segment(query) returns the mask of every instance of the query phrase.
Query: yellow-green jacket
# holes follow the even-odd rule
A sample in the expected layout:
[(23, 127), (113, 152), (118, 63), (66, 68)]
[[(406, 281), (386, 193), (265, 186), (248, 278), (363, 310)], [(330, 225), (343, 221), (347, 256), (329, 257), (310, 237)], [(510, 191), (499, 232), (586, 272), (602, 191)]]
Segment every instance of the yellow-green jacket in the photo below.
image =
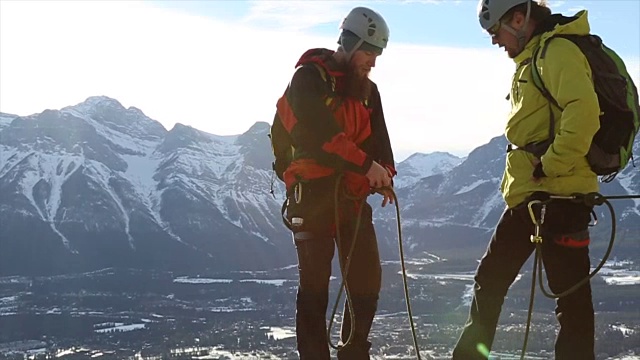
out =
[[(541, 191), (556, 195), (566, 195), (598, 191), (599, 187), (596, 174), (592, 172), (585, 156), (589, 149), (593, 137), (599, 128), (599, 119), (600, 109), (593, 85), (591, 71), (586, 58), (577, 46), (568, 40), (561, 38), (555, 38), (549, 44), (545, 57), (536, 61), (543, 82), (563, 110), (551, 106), (555, 116), (555, 139), (545, 154), (541, 157), (542, 169), (546, 175), (537, 182), (532, 177), (537, 158), (532, 154), (519, 148), (507, 153), (506, 166), (501, 185), (501, 190), (508, 207), (512, 208), (521, 203), (534, 192)], [(514, 59), (517, 65), (517, 69), (513, 77), (510, 99), (512, 107), (506, 127), (505, 135), (508, 141), (518, 147), (548, 139), (550, 123), (549, 109), (550, 105), (533, 83), (530, 60), (535, 50), (554, 34), (588, 34), (590, 30), (586, 11), (582, 11), (575, 15), (575, 20), (562, 25), (558, 24), (553, 30), (534, 36), (528, 43), (523, 51)]]

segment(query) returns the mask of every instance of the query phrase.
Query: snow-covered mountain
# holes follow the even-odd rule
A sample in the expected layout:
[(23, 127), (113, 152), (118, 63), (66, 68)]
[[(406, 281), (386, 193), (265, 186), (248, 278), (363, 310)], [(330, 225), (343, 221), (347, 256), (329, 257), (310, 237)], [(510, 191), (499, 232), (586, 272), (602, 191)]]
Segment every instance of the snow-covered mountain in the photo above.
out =
[(14, 119), (18, 117), (18, 115), (14, 115), (5, 113), (0, 113), (0, 130), (4, 129), (3, 128), (8, 126)]
[(421, 179), (430, 176), (447, 172), (461, 163), (464, 159), (446, 152), (434, 152), (429, 154), (419, 153), (415, 153), (397, 165), (398, 174), (394, 181), (394, 187), (399, 188), (413, 185)]
[[(489, 143), (474, 149), (461, 164), (446, 172), (420, 179), (414, 185), (397, 190), (400, 204), (405, 244), (415, 252), (426, 251), (446, 256), (450, 255), (459, 256), (467, 249), (471, 251), (475, 248), (481, 253), (484, 249), (505, 206), (504, 202), (498, 190), (504, 168), (506, 140), (503, 136), (493, 138)], [(620, 254), (622, 258), (640, 256), (638, 245), (640, 241), (640, 200), (612, 200), (617, 220), (616, 245), (613, 254)], [(617, 195), (640, 194), (640, 169), (630, 165), (610, 183), (602, 184), (600, 192), (604, 195)], [(593, 248), (604, 248), (608, 243), (611, 226), (611, 216), (605, 206), (595, 207), (599, 225), (591, 229), (594, 236)], [(387, 232), (389, 238), (395, 237), (395, 214), (378, 220), (375, 225)], [(634, 154), (640, 154), (640, 136), (634, 144)]]
[[(118, 101), (104, 97), (93, 97), (78, 105), (12, 120), (0, 133), (0, 274), (73, 270), (118, 265), (183, 269), (204, 268), (262, 268), (289, 262), (294, 253), (279, 219), (280, 204), (268, 191), (271, 175), (266, 123), (259, 123), (240, 136), (217, 137), (183, 125), (177, 125), (169, 131), (136, 108), (125, 109)], [(280, 188), (276, 187), (275, 197), (282, 197)]]
[[(0, 275), (52, 273), (117, 266), (171, 269), (182, 271), (248, 269), (263, 269), (296, 263), (295, 250), (280, 217), (280, 208), (284, 198), (282, 186), (273, 176), (271, 169), (272, 156), (268, 138), (269, 124), (258, 122), (242, 135), (218, 137), (178, 123), (169, 131), (134, 107), (126, 109), (117, 101), (106, 97), (91, 97), (81, 104), (24, 117), (0, 113)], [(504, 138), (498, 137), (461, 159), (447, 153), (417, 154), (398, 164), (397, 192), (402, 212), (403, 234), (408, 256), (419, 256), (423, 252), (460, 255), (460, 249), (483, 248), (504, 204), (497, 190), (504, 165)], [(382, 258), (397, 258), (395, 212), (392, 207), (378, 208), (378, 196), (370, 200), (376, 208), (375, 217)], [(618, 201), (617, 205), (621, 249), (633, 248), (639, 237), (640, 201)], [(640, 193), (640, 171), (630, 167), (614, 182), (602, 188), (604, 194)]]

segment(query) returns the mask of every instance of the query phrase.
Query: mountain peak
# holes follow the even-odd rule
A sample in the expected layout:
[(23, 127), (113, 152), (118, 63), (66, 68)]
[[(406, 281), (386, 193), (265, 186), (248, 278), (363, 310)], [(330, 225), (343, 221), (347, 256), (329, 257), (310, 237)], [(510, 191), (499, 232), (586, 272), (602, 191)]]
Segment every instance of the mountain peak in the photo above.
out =
[(458, 159), (462, 160), (462, 158), (454, 155), (450, 153), (442, 151), (433, 151), (435, 152), (427, 153), (415, 153), (411, 155), (406, 159), (402, 162), (405, 162), (407, 161), (412, 162), (417, 160), (419, 161), (426, 158), (435, 159), (447, 158), (450, 159)]
[(91, 96), (84, 101), (75, 105), (62, 108), (61, 111), (75, 111), (81, 114), (91, 115), (106, 109), (120, 111), (126, 111), (126, 110), (119, 101), (105, 96)]
[(106, 96), (90, 96), (83, 102), (75, 106), (83, 105), (89, 107), (113, 107), (124, 108), (121, 103), (117, 100)]
[(104, 130), (113, 133), (119, 133), (126, 137), (134, 136), (143, 139), (151, 140), (155, 141), (163, 137), (167, 131), (161, 123), (146, 116), (140, 109), (133, 107), (125, 108), (118, 100), (105, 96), (91, 96), (81, 103), (61, 109), (61, 113), (68, 113), (74, 116), (85, 120), (100, 131)]
[(266, 122), (262, 121), (258, 121), (249, 128), (245, 133), (261, 134), (265, 133), (265, 134), (269, 132), (270, 130), (270, 124)]
[(254, 143), (256, 141), (260, 142), (258, 139), (265, 137), (269, 134), (270, 130), (270, 124), (263, 122), (257, 122), (249, 128), (250, 129), (245, 132), (238, 137), (237, 143), (240, 145), (246, 145)]
[[(47, 110), (35, 115), (11, 119), (11, 115), (0, 114), (0, 124), (12, 120), (0, 133), (0, 222), (1, 226), (0, 277), (15, 274), (47, 274), (70, 271), (86, 271), (107, 267), (139, 267), (153, 269), (193, 270), (266, 269), (289, 264), (296, 252), (281, 218), (281, 208), (286, 189), (274, 176), (271, 166), (273, 155), (268, 138), (269, 122), (258, 122), (241, 135), (215, 135), (178, 123), (169, 132), (156, 121), (140, 115), (135, 108), (125, 109), (115, 100), (100, 95), (63, 111)], [(472, 151), (465, 160), (445, 152), (417, 153), (397, 165), (398, 175), (394, 180), (402, 215), (402, 224), (410, 256), (419, 257), (427, 250), (456, 255), (462, 248), (485, 249), (476, 240), (492, 229), (505, 207), (499, 188), (504, 168), (506, 139), (501, 135)], [(395, 216), (376, 206), (374, 213), (382, 258), (395, 257)], [(626, 239), (639, 238), (640, 202), (627, 200), (615, 203), (620, 233)], [(630, 166), (615, 181), (603, 187), (603, 194), (633, 194), (640, 191), (640, 171)], [(632, 240), (616, 244), (618, 254), (638, 254)], [(599, 218), (606, 218), (599, 209)]]
[(463, 162), (464, 158), (460, 158), (447, 152), (436, 151), (428, 154), (422, 153), (415, 153), (397, 165), (398, 177), (395, 183), (397, 187), (401, 187), (413, 185), (422, 178), (446, 172)]

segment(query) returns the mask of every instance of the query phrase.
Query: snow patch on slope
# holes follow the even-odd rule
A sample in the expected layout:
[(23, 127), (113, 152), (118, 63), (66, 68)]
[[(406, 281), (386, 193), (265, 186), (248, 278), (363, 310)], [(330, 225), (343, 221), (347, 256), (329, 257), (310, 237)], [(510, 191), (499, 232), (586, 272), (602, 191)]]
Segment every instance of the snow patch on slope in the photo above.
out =
[(499, 192), (494, 192), (487, 200), (483, 206), (479, 210), (471, 221), (473, 226), (478, 227), (483, 223), (491, 211), (498, 207), (505, 207), (505, 203), (501, 193)]
[[(56, 227), (55, 221), (57, 216), (61, 201), (62, 186), (65, 182), (84, 162), (84, 157), (76, 155), (66, 154), (55, 154), (33, 153), (28, 155), (27, 160), (30, 168), (24, 172), (20, 184), (23, 194), (30, 202), (36, 210), (43, 221), (47, 222), (55, 233), (59, 235), (63, 243), (67, 249), (72, 250), (68, 240)], [(45, 200), (45, 207), (44, 209), (38, 204), (33, 195), (35, 186), (42, 180), (46, 181), (50, 187), (48, 196)], [(64, 221), (64, 216), (60, 221)]]
[(408, 158), (397, 165), (398, 174), (394, 180), (394, 186), (398, 188), (405, 187), (413, 185), (423, 178), (430, 176), (447, 172), (464, 161), (464, 158), (460, 158), (445, 152), (436, 152), (428, 154), (418, 153), (412, 155)]
[(11, 114), (4, 113), (0, 113), (0, 130), (10, 125), (13, 120), (18, 117), (20, 116)]
[(469, 192), (473, 190), (479, 186), (485, 183), (489, 182), (489, 180), (485, 180), (481, 179), (482, 180), (478, 180), (471, 184), (467, 186), (465, 186), (456, 192), (454, 195), (460, 195)]
[(93, 161), (87, 161), (85, 165), (85, 171), (90, 174), (93, 179), (101, 183), (103, 189), (106, 191), (118, 208), (125, 228), (125, 232), (127, 236), (129, 245), (134, 250), (135, 246), (133, 238), (130, 233), (130, 220), (129, 215), (122, 203), (122, 201), (118, 195), (114, 192), (112, 187), (109, 184), (109, 180), (112, 176), (112, 170), (101, 163)]

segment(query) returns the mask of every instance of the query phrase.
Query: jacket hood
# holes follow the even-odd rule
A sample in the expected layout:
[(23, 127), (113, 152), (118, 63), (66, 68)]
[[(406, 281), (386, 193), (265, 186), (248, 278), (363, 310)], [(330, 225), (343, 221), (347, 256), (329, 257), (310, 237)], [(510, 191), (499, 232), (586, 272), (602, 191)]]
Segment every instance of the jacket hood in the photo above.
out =
[(518, 64), (530, 58), (537, 47), (542, 43), (552, 36), (560, 34), (569, 35), (586, 35), (590, 33), (590, 26), (588, 20), (588, 10), (583, 10), (570, 17), (567, 17), (560, 14), (553, 14), (543, 22), (537, 26), (525, 48), (514, 60)]
[(296, 68), (301, 66), (314, 63), (321, 66), (329, 75), (338, 77), (344, 75), (344, 71), (332, 55), (336, 52), (328, 49), (318, 48), (310, 49), (303, 53), (298, 61), (295, 66)]
[(549, 37), (557, 34), (574, 35), (587, 35), (590, 31), (590, 26), (588, 20), (588, 14), (586, 10), (582, 10), (571, 17), (566, 17), (560, 14), (553, 14), (544, 22), (540, 25), (534, 34), (542, 34), (541, 40), (544, 40)]

